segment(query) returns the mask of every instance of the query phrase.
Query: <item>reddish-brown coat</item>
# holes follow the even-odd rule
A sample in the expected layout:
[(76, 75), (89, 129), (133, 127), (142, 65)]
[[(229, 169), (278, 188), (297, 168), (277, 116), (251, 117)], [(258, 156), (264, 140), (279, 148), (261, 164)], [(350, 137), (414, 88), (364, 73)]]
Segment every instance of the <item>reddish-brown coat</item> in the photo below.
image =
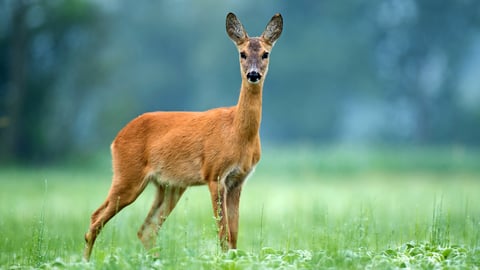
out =
[(154, 245), (159, 228), (173, 209), (187, 187), (195, 185), (208, 185), (215, 215), (218, 224), (220, 243), (224, 249), (236, 247), (238, 229), (239, 201), (243, 183), (260, 159), (261, 152), (259, 132), (261, 117), (263, 82), (268, 69), (268, 54), (281, 33), (283, 25), (281, 16), (277, 14), (270, 21), (261, 37), (249, 38), (242, 25), (231, 12), (227, 17), (227, 32), (241, 53), (240, 62), (242, 82), (238, 104), (232, 107), (214, 109), (203, 112), (156, 112), (146, 113), (134, 119), (120, 131), (111, 146), (113, 169), (112, 185), (105, 201), (92, 215), (89, 231), (85, 234), (86, 246), (84, 256), (87, 261), (90, 256), (95, 240), (103, 226), (120, 210), (134, 201), (150, 181), (157, 187), (157, 193), (153, 205), (138, 233), (139, 238), (148, 250)]

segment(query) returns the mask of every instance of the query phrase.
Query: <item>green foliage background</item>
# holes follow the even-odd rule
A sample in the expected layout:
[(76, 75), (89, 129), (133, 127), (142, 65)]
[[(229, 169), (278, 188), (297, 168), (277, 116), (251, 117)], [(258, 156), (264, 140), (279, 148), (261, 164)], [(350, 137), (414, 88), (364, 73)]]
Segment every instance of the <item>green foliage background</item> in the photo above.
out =
[(261, 130), (263, 141), (275, 144), (297, 144), (414, 145), (443, 145), (478, 146), (480, 131), (480, 86), (477, 76), (480, 65), (479, 1), (459, 1), (441, 2), (433, 0), (323, 1), (153, 1), (126, 2), (74, 0), (47, 1), (7, 0), (0, 3), (0, 161), (9, 162), (49, 163), (71, 157), (90, 157), (110, 143), (120, 128), (136, 116), (146, 111), (163, 110), (200, 111), (215, 107), (235, 105), (240, 84), (236, 50), (225, 34), (225, 15), (230, 11), (237, 13), (251, 35), (259, 35), (270, 17), (278, 11), (285, 17), (285, 29), (272, 54), (270, 70), (264, 90), (263, 122)]

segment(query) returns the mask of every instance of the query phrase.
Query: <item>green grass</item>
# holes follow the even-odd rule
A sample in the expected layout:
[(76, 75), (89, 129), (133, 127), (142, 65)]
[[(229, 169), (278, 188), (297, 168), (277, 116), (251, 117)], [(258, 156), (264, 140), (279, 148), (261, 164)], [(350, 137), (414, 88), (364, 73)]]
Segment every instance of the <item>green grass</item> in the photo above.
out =
[[(110, 170), (108, 160), (97, 166), (58, 168), (0, 168), (0, 268), (9, 269), (37, 268), (48, 269), (149, 269), (153, 268), (188, 269), (366, 269), (383, 269), (402, 268), (425, 269), (449, 268), (454, 269), (480, 268), (480, 159), (476, 153), (442, 149), (415, 152), (409, 150), (347, 151), (340, 149), (265, 150), (263, 158), (255, 173), (248, 181), (242, 193), (240, 215), (239, 250), (222, 253), (218, 247), (215, 224), (207, 187), (194, 187), (189, 189), (161, 229), (156, 248), (149, 253), (144, 250), (136, 234), (148, 211), (153, 197), (153, 187), (148, 188), (137, 201), (117, 215), (106, 227), (97, 240), (90, 263), (82, 262), (84, 244), (83, 235), (88, 227), (90, 214), (104, 200), (110, 184)], [(152, 253), (160, 253), (160, 259), (154, 259)]]

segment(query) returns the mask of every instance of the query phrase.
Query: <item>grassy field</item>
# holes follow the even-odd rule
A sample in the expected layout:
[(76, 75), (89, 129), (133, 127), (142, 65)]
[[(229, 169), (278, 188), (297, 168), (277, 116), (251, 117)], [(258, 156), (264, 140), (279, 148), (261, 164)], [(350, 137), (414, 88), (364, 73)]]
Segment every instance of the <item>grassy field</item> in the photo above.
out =
[[(104, 200), (110, 184), (110, 167), (108, 160), (102, 158), (96, 166), (43, 168), (0, 168), (0, 269), (40, 268), (45, 269), (242, 269), (367, 269), (392, 269), (396, 268), (427, 269), (449, 268), (454, 269), (479, 269), (480, 262), (480, 156), (475, 152), (458, 149), (424, 150), (359, 150), (306, 148), (278, 150), (265, 150), (261, 163), (246, 185), (241, 198), (239, 244), (238, 250), (221, 253), (216, 238), (216, 230), (207, 187), (195, 187), (188, 190), (161, 230), (156, 249), (146, 253), (136, 237), (136, 233), (148, 211), (153, 197), (153, 187), (148, 188), (137, 201), (117, 215), (106, 227), (98, 239), (90, 263), (82, 262), (83, 236), (88, 226), (90, 213)], [(152, 253), (160, 253), (160, 258), (154, 259)]]

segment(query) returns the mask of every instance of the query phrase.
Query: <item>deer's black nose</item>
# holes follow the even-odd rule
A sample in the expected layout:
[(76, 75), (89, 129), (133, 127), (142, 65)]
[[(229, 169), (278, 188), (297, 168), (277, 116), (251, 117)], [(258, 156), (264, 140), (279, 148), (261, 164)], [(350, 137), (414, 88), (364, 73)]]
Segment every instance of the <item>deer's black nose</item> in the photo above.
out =
[(247, 73), (247, 78), (250, 82), (254, 83), (258, 82), (261, 78), (261, 77), (260, 73), (259, 73), (255, 71), (250, 71), (252, 72)]

